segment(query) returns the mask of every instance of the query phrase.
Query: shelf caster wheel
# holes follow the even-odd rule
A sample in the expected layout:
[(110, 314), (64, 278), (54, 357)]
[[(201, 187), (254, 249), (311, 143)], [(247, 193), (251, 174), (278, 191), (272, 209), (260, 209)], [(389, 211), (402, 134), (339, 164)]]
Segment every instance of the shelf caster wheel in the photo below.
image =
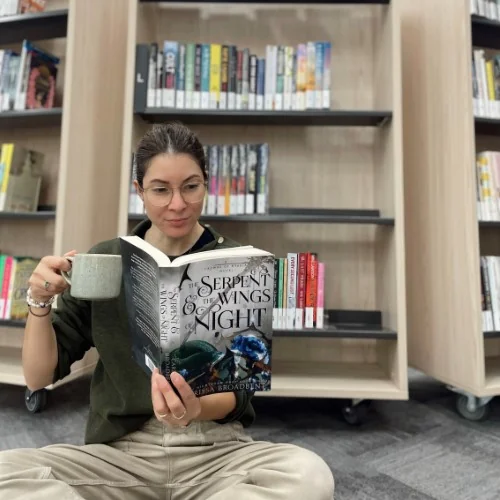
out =
[(345, 421), (349, 424), (355, 426), (361, 425), (367, 421), (368, 417), (368, 413), (370, 406), (370, 401), (362, 401), (358, 403), (353, 403), (342, 407), (342, 415)]
[(36, 413), (42, 411), (45, 407), (47, 403), (47, 390), (43, 389), (36, 391), (32, 391), (26, 388), (25, 393), (25, 403), (26, 407), (30, 413)]
[(479, 404), (474, 396), (469, 396), (461, 394), (458, 394), (456, 400), (456, 409), (459, 415), (465, 419), (471, 421), (483, 421), (489, 418), (490, 413), (491, 409), (489, 402), (485, 404)]

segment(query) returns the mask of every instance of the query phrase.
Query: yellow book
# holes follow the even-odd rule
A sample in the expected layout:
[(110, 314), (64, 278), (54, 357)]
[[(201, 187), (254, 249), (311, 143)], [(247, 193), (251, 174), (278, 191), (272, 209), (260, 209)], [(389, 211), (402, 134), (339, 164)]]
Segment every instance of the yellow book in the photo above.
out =
[(12, 161), (12, 157), (14, 148), (14, 144), (8, 143), (10, 144), (3, 144), (2, 149), (2, 156), (0, 160), (3, 165), (3, 173), (2, 182), (0, 188), (0, 210), (5, 210), (8, 181), (10, 174), (10, 170)]
[(26, 302), (26, 295), (29, 284), (28, 281), (38, 263), (38, 259), (34, 259), (29, 257), (22, 257), (14, 257), (15, 267), (13, 265), (14, 273), (12, 283), (12, 290), (10, 310), (10, 319), (15, 320), (25, 320), (28, 314), (28, 308)]
[(209, 104), (210, 109), (218, 109), (219, 105), (220, 98), (221, 84), (221, 52), (222, 48), (221, 44), (211, 44), (210, 47), (210, 106)]

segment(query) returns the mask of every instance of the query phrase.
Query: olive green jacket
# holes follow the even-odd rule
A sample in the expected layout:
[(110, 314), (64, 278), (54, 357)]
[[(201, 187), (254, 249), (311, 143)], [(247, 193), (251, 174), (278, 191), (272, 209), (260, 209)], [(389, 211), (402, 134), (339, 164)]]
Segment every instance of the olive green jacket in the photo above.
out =
[[(82, 358), (88, 349), (95, 347), (99, 355), (99, 360), (93, 374), (90, 392), (90, 407), (85, 436), (85, 444), (110, 442), (138, 429), (153, 416), (151, 393), (150, 378), (133, 359), (128, 323), (126, 304), (123, 287), (119, 297), (108, 301), (86, 301), (73, 298), (67, 289), (58, 299), (57, 308), (52, 311), (52, 320), (57, 339), (58, 353), (58, 363), (52, 380), (56, 382), (69, 374), (72, 363)], [(235, 392), (237, 401), (236, 409), (218, 423), (223, 423), (238, 420), (246, 427), (253, 423), (255, 415), (251, 402), (252, 394), (245, 391)], [(119, 237), (95, 245), (88, 253), (120, 255)], [(214, 240), (200, 249), (201, 251), (238, 246), (235, 242), (221, 236), (208, 226), (204, 226), (214, 235)], [(151, 224), (148, 219), (136, 226), (132, 232), (142, 237)]]

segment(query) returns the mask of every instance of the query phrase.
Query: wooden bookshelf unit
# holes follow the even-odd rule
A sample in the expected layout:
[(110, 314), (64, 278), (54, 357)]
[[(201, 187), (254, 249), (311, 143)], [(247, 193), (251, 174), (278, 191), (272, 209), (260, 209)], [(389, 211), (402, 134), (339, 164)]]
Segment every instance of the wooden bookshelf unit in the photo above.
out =
[(402, 17), (403, 73), (403, 105), (405, 180), (405, 208), (407, 263), (407, 285), (409, 364), (458, 391), (457, 409), (466, 419), (479, 420), (487, 417), (490, 398), (500, 394), (500, 332), (482, 332), (480, 255), (500, 255), (500, 222), (478, 222), (476, 194), (476, 151), (492, 150), (500, 152), (500, 119), (475, 118), (473, 105), (472, 62), (473, 47), (500, 50), (500, 22), (471, 16), (469, 0), (416, 1), (402, 0), (401, 5)]
[[(0, 212), (0, 230), (1, 252), (13, 255), (27, 255), (40, 258), (46, 255), (61, 255), (74, 248), (83, 253), (98, 241), (116, 236), (118, 209), (109, 199), (118, 199), (117, 180), (120, 172), (123, 89), (127, 13), (121, 0), (94, 1), (50, 0), (44, 13), (0, 17), (0, 45), (20, 52), (23, 39), (27, 38), (61, 58), (57, 79), (57, 107), (53, 109), (0, 112), (0, 143), (13, 142), (45, 153), (45, 158), (40, 203), (45, 206), (35, 213), (14, 213)], [(21, 362), (22, 333), (23, 323), (3, 320), (0, 324), (0, 383), (25, 385)], [(82, 360), (74, 364), (70, 375), (49, 389), (92, 371), (97, 358), (95, 350), (90, 350)], [(41, 407), (31, 401), (30, 411), (38, 411)]]
[[(204, 144), (270, 143), (270, 212), (266, 215), (204, 216), (221, 233), (242, 243), (264, 248), (281, 257), (288, 252), (315, 251), (326, 264), (325, 307), (332, 310), (372, 312), (380, 315), (379, 337), (372, 328), (328, 325), (324, 331), (276, 332), (273, 345), (273, 372), (272, 391), (258, 396), (337, 398), (353, 399), (408, 399), (407, 378), (405, 281), (405, 230), (403, 187), (400, 25), (398, 1), (290, 2), (280, 2), (269, 5), (238, 2), (234, 11), (220, 4), (229, 2), (141, 2), (129, 0), (129, 9), (120, 204), (118, 225), (120, 234), (128, 232), (143, 216), (128, 213), (131, 155), (139, 139), (153, 122), (182, 121), (194, 129)], [(164, 39), (200, 43), (227, 43), (250, 48), (252, 52), (264, 57), (266, 44), (296, 44), (319, 39), (332, 41), (332, 71), (331, 109), (300, 112), (192, 110), (153, 108), (134, 113), (135, 56), (137, 43), (162, 43)], [(352, 405), (345, 410), (352, 416)]]

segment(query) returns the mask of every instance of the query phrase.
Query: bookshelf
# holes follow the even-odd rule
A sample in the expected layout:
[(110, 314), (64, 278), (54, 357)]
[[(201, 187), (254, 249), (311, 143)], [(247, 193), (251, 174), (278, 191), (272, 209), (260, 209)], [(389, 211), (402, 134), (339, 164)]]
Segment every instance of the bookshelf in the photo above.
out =
[[(120, 0), (98, 1), (52, 0), (44, 13), (0, 17), (0, 47), (20, 50), (23, 39), (27, 38), (61, 58), (57, 80), (57, 103), (55, 109), (0, 112), (0, 143), (13, 142), (45, 153), (45, 159), (39, 211), (34, 213), (16, 213), (0, 212), (0, 232), (1, 252), (13, 255), (28, 255), (41, 258), (46, 255), (61, 255), (73, 248), (86, 252), (96, 241), (113, 237), (116, 233), (117, 208), (108, 202), (109, 197), (118, 199), (118, 187), (116, 183), (120, 170), (121, 133), (124, 67), (127, 11)], [(25, 385), (21, 364), (22, 322), (1, 320), (0, 325), (0, 383)], [(46, 389), (52, 389), (93, 370), (97, 359), (95, 351), (91, 349), (82, 360), (74, 364), (70, 376)], [(30, 411), (39, 411), (45, 398), (45, 390), (37, 391), (26, 405)], [(98, 84), (88, 83), (98, 78)], [(104, 73), (107, 78), (99, 78)]]
[(444, 0), (440, 2), (403, 0), (401, 4), (403, 52), (408, 55), (403, 61), (403, 96), (407, 266), (408, 348), (409, 364), (447, 385), (457, 393), (457, 411), (466, 418), (477, 421), (488, 416), (490, 398), (500, 394), (500, 331), (483, 332), (482, 321), (480, 255), (500, 255), (500, 224), (496, 222), (478, 222), (476, 202), (476, 151), (500, 149), (499, 120), (473, 117), (472, 47), (497, 48), (500, 37), (500, 23), (470, 15), (470, 0)]
[[(242, 243), (266, 248), (282, 258), (288, 252), (315, 251), (326, 264), (325, 306), (328, 311), (329, 322), (323, 330), (275, 331), (273, 354), (273, 386), (270, 392), (258, 396), (338, 398), (349, 401), (344, 408), (344, 417), (353, 424), (359, 420), (364, 405), (354, 406), (357, 401), (376, 399), (407, 399), (404, 223), (402, 161), (400, 36), (398, 2), (372, 1), (316, 2), (312, 4), (293, 2), (254, 5), (250, 1), (230, 12), (221, 2), (141, 2), (129, 0), (129, 11), (120, 203), (118, 225), (120, 234), (127, 233), (144, 215), (128, 213), (131, 155), (138, 140), (153, 123), (178, 120), (193, 127), (204, 144), (270, 143), (270, 211), (264, 215), (203, 216), (203, 220), (211, 224), (221, 233)], [(319, 39), (332, 41), (332, 85), (330, 109), (291, 112), (257, 111), (196, 110), (156, 108), (138, 109), (134, 107), (136, 44), (162, 42), (166, 39), (198, 43), (226, 43), (249, 48), (263, 58), (266, 44), (296, 44)]]

